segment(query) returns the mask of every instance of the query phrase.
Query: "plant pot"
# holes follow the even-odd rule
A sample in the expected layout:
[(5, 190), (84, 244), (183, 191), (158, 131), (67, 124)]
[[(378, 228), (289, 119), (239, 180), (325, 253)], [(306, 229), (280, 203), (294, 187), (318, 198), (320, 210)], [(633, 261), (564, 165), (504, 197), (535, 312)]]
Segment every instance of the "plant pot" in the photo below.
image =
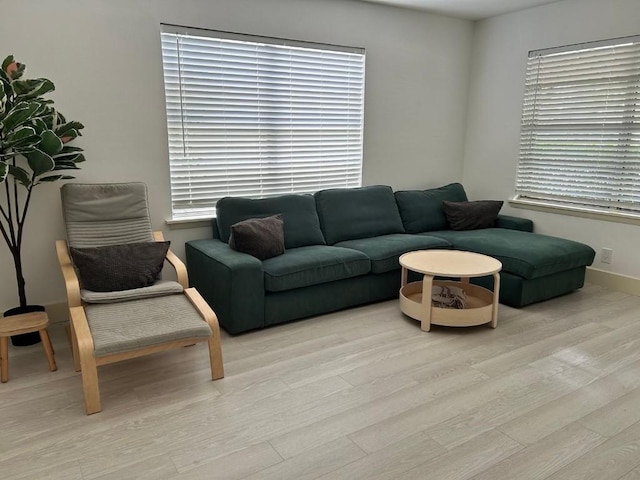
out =
[[(28, 346), (41, 342), (39, 332), (25, 333), (27, 334), (16, 335), (11, 337), (12, 345), (17, 346)], [(44, 307), (40, 305), (28, 305), (24, 307), (15, 307), (4, 312), (4, 317), (7, 317), (32, 312), (45, 311)]]

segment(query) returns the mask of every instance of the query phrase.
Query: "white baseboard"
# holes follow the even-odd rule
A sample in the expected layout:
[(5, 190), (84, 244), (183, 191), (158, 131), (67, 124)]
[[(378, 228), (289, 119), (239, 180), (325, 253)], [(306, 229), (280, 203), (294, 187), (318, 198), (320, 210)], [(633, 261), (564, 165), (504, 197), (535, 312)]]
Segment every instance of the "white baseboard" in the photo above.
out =
[(619, 274), (597, 269), (591, 267), (587, 267), (585, 280), (590, 283), (599, 285), (614, 290), (638, 296), (640, 296), (640, 278), (637, 278)]

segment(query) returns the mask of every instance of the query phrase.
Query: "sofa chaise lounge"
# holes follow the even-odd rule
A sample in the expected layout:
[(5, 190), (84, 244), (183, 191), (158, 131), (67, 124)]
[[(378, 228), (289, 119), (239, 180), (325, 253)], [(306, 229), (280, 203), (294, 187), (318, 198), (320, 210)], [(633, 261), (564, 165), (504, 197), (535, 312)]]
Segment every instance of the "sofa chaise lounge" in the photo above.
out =
[[(379, 185), (350, 189), (332, 189), (319, 191), (312, 195), (285, 195), (262, 199), (227, 197), (217, 203), (217, 217), (213, 221), (213, 238), (190, 241), (186, 244), (187, 266), (191, 282), (216, 312), (223, 328), (234, 334), (363, 304), (397, 297), (400, 286), (399, 256), (409, 251), (429, 249), (458, 249), (490, 255), (502, 262), (500, 302), (511, 306), (520, 307), (568, 293), (583, 286), (586, 266), (592, 263), (595, 253), (591, 247), (575, 241), (533, 233), (533, 223), (529, 220), (500, 214), (493, 228), (463, 231), (449, 230), (442, 201), (462, 202), (468, 199), (461, 184), (455, 183), (440, 188), (393, 192), (391, 187)], [(262, 261), (250, 255), (233, 250), (228, 244), (232, 225), (243, 220), (283, 214), (285, 253)], [(473, 279), (484, 286), (492, 288), (492, 277)]]

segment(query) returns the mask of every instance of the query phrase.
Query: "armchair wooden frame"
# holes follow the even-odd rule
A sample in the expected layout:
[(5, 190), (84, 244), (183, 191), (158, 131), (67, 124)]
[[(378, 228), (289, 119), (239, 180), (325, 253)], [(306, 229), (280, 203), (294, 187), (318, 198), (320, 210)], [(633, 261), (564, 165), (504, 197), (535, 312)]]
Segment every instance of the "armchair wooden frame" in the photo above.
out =
[[(185, 265), (172, 251), (168, 251), (166, 259), (175, 269), (178, 283), (183, 286), (185, 295), (213, 332), (209, 338), (191, 338), (154, 345), (134, 350), (96, 357), (94, 353), (94, 344), (80, 294), (79, 280), (73, 267), (66, 240), (57, 240), (56, 244), (57, 256), (64, 278), (70, 315), (69, 332), (75, 369), (81, 372), (86, 411), (88, 415), (101, 411), (101, 405), (97, 372), (97, 366), (109, 364), (151, 354), (170, 349), (192, 345), (199, 342), (207, 341), (212, 380), (216, 380), (224, 377), (224, 372), (220, 336), (220, 330), (217, 317), (195, 288), (188, 288), (188, 277)], [(155, 241), (163, 241), (162, 232), (153, 232)]]

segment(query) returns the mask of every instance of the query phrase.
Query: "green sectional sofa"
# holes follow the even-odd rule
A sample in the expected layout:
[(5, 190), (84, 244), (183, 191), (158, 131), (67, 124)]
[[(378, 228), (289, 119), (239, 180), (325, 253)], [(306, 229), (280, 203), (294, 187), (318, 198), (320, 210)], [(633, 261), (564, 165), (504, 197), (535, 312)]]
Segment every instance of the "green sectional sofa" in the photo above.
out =
[[(442, 205), (442, 201), (466, 201), (467, 197), (462, 185), (455, 183), (436, 189), (393, 192), (389, 186), (372, 186), (353, 189), (333, 189), (320, 191), (312, 195), (286, 195), (258, 200), (228, 197), (217, 202), (217, 217), (213, 221), (213, 238), (186, 242), (186, 257), (190, 281), (217, 313), (221, 326), (233, 334), (363, 304), (397, 297), (400, 284), (399, 256), (409, 251), (429, 249), (454, 249), (472, 251), (493, 256), (502, 262), (500, 302), (518, 307), (568, 293), (583, 286), (586, 266), (592, 263), (595, 253), (589, 246), (569, 240), (532, 233), (533, 226), (530, 220), (500, 215), (494, 228), (465, 231), (450, 231)], [(284, 220), (285, 254), (262, 261), (230, 248), (228, 244), (231, 226), (239, 221), (282, 213)], [(474, 279), (491, 288), (492, 277)]]

